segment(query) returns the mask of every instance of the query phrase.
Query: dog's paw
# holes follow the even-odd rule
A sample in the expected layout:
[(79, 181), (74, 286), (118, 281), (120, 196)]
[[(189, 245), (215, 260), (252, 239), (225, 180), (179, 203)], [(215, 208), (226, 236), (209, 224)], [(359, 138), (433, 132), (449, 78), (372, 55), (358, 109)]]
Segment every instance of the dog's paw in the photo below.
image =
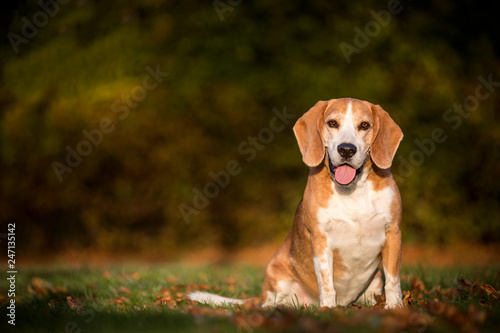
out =
[(335, 308), (337, 306), (337, 302), (334, 300), (328, 299), (326, 300), (320, 300), (320, 305), (319, 303), (320, 308), (326, 309), (327, 308)]
[(384, 309), (388, 310), (398, 308), (404, 308), (402, 300), (398, 300), (400, 301), (390, 302), (386, 302)]

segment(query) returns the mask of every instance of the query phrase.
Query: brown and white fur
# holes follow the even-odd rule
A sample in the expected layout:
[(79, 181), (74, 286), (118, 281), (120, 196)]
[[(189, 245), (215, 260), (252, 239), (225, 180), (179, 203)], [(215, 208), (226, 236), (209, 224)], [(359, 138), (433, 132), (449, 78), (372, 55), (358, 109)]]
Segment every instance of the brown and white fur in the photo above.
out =
[[(292, 229), (267, 266), (261, 296), (263, 307), (284, 304), (313, 304), (323, 307), (346, 306), (354, 302), (372, 305), (376, 304), (375, 295), (382, 295), (385, 289), (386, 302), (385, 309), (403, 306), (400, 284), (401, 249), (401, 200), (397, 186), (390, 172), (392, 161), (403, 135), (401, 129), (381, 107), (368, 102), (349, 98), (342, 98), (318, 102), (296, 122), (294, 130), (303, 160), (310, 170), (304, 196), (297, 209)], [(199, 292), (188, 295), (193, 300), (212, 303), (242, 303), (242, 301)], [(343, 168), (356, 171), (354, 178), (339, 182), (335, 172)], [(379, 268), (381, 261), (385, 277), (385, 283)]]

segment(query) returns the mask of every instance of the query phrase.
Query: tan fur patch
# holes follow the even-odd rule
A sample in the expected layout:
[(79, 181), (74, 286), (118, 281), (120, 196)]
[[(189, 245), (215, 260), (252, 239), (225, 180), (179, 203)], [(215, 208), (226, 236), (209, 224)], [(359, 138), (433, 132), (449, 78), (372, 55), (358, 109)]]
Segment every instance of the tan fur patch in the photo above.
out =
[(346, 270), (346, 266), (344, 264), (343, 259), (338, 249), (333, 250), (333, 275), (334, 283), (336, 279), (337, 280), (342, 279), (344, 275)]

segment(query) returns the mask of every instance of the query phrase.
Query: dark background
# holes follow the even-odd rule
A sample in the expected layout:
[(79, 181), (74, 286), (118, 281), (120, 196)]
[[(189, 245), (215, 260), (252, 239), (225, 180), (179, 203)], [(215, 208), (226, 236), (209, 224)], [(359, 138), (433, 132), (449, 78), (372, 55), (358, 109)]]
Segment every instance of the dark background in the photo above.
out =
[[(18, 251), (34, 254), (83, 249), (114, 251), (156, 251), (164, 254), (196, 247), (220, 245), (230, 249), (282, 240), (291, 225), (295, 209), (302, 195), (308, 171), (302, 161), (292, 130), (295, 120), (319, 100), (349, 96), (380, 104), (395, 120), (406, 134), (391, 168), (399, 184), (404, 206), (403, 231), (405, 242), (450, 245), (459, 242), (498, 243), (500, 232), (500, 169), (498, 165), (500, 150), (500, 86), (478, 89), (486, 97), (481, 101), (474, 96), (482, 78), (500, 83), (498, 10), (493, 1), (400, 1), (399, 14), (389, 14), (390, 22), (377, 22), (371, 11), (388, 18), (388, 1), (218, 1), (219, 14), (212, 1), (172, 1), (154, 0), (138, 2), (77, 0), (51, 7), (45, 23), (42, 8), (36, 1), (22, 1), (17, 12), (2, 11), (2, 32), (0, 84), (0, 233), (7, 233), (7, 223), (16, 223)], [(111, 122), (98, 145), (90, 145), (91, 152), (58, 179), (53, 165), (67, 165), (68, 146), (75, 151), (87, 139), (83, 132), (98, 129), (102, 120)], [(215, 182), (209, 173), (220, 173), (233, 159), (239, 167), (224, 188), (211, 187), (214, 198), (195, 199), (196, 190), (203, 192), (206, 185)], [(170, 73), (151, 91), (141, 89), (149, 67)], [(269, 137), (269, 129), (276, 110), (296, 116)], [(179, 207), (193, 207), (198, 204), (197, 214), (190, 215), (188, 224)], [(358, 48), (347, 60), (340, 47), (348, 45)], [(36, 32), (25, 27), (27, 21), (40, 23)], [(137, 105), (120, 101), (135, 93)], [(435, 131), (447, 139), (431, 143)], [(11, 33), (24, 40), (14, 48)], [(265, 141), (252, 145), (250, 137), (260, 137)], [(460, 114), (453, 107), (467, 110)]]

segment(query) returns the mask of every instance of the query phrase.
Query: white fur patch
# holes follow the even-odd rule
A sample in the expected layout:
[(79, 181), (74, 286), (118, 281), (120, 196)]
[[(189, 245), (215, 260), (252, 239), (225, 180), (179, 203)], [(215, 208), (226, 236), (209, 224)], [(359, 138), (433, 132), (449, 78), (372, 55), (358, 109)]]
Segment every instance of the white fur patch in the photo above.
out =
[(386, 280), (385, 287), (386, 303), (385, 308), (390, 309), (398, 307), (403, 307), (402, 300), (402, 294), (400, 284), (400, 278), (392, 276), (386, 272)]
[(351, 100), (348, 104), (345, 114), (339, 120), (341, 125), (337, 132), (332, 131), (328, 132), (327, 138), (325, 140), (325, 146), (332, 161), (335, 166), (345, 163), (345, 159), (338, 153), (338, 146), (343, 143), (348, 143), (353, 145), (357, 148), (357, 153), (349, 159), (349, 164), (356, 169), (360, 168), (364, 162), (367, 151), (368, 151), (369, 145), (365, 143), (361, 134), (365, 135), (365, 132), (360, 132), (357, 128), (358, 124), (356, 122), (357, 118), (353, 112), (352, 108), (352, 104)]
[(336, 297), (335, 290), (333, 282), (333, 263), (332, 258), (333, 254), (331, 250), (327, 247), (324, 252), (321, 256), (313, 258), (313, 263), (317, 280), (320, 300), (319, 301), (321, 307), (325, 306), (330, 307), (335, 307), (337, 302), (336, 301)]
[(297, 306), (298, 305), (317, 305), (317, 302), (309, 295), (303, 289), (298, 282), (279, 281), (277, 285), (277, 289), (278, 289), (276, 293), (268, 292), (262, 306), (265, 307), (275, 306), (280, 304), (287, 305)]
[(189, 294), (187, 296), (190, 300), (211, 305), (218, 305), (243, 304), (242, 300), (225, 297), (214, 294), (203, 292), (196, 291)]
[(389, 187), (377, 192), (372, 189), (365, 176), (359, 179), (354, 194), (349, 189), (341, 190), (332, 183), (334, 187), (334, 194), (330, 199), (327, 207), (318, 209), (317, 217), (320, 229), (324, 232), (328, 239), (329, 251), (337, 250), (347, 270), (340, 277), (333, 277), (338, 305), (346, 305), (355, 301), (373, 276), (381, 260), (381, 252), (385, 242), (385, 228), (391, 221), (390, 207), (394, 196), (393, 190)]

